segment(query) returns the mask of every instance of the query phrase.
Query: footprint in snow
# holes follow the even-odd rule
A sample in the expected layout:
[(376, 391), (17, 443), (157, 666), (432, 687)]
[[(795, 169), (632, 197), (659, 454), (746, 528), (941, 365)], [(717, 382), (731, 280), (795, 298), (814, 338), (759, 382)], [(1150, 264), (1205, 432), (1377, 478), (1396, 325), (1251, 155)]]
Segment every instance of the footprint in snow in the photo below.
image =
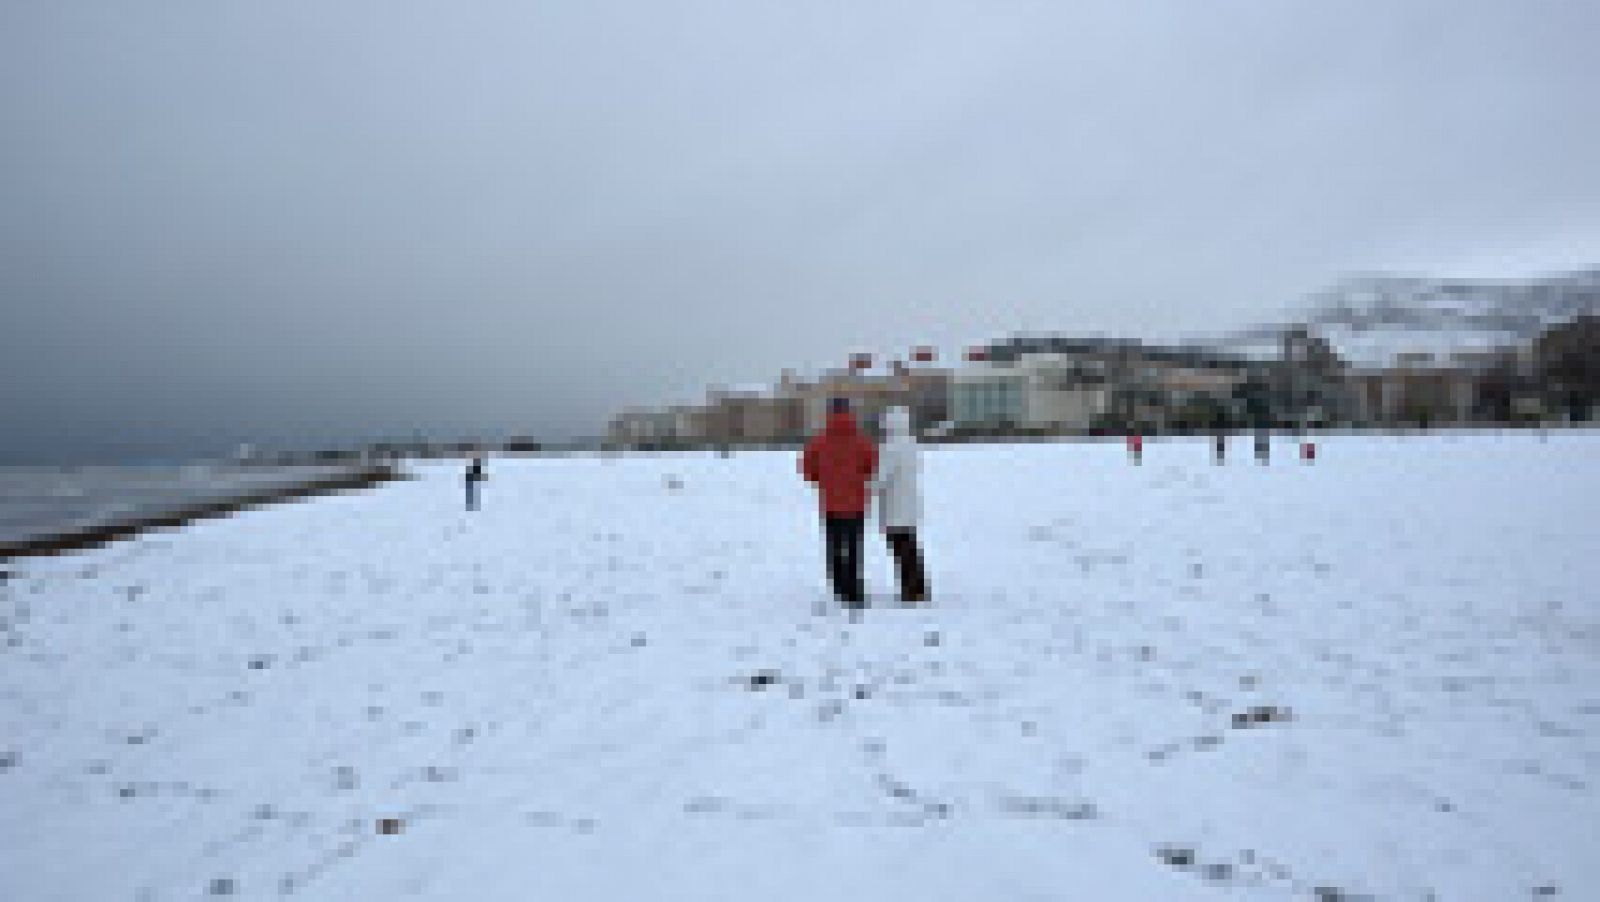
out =
[(1041, 797), (1020, 796), (1003, 798), (997, 804), (1002, 813), (1013, 816), (1070, 820), (1087, 820), (1099, 818), (1099, 810), (1092, 802), (1082, 801), (1074, 801), (1057, 797)]

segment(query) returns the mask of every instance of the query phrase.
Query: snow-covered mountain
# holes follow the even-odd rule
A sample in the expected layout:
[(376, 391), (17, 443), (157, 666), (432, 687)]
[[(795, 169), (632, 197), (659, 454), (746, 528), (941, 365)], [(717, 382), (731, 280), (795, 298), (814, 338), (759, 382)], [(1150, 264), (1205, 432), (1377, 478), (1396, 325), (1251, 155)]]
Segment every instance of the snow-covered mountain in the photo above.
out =
[(1216, 344), (1235, 351), (1270, 350), (1285, 329), (1302, 326), (1327, 339), (1344, 360), (1361, 367), (1391, 364), (1397, 354), (1422, 351), (1443, 359), (1453, 352), (1489, 350), (1525, 344), (1549, 326), (1583, 315), (1600, 315), (1600, 268), (1533, 280), (1444, 280), (1381, 274), (1350, 277), (1308, 297), (1290, 316), (1288, 325), (1259, 326), (1234, 333)]

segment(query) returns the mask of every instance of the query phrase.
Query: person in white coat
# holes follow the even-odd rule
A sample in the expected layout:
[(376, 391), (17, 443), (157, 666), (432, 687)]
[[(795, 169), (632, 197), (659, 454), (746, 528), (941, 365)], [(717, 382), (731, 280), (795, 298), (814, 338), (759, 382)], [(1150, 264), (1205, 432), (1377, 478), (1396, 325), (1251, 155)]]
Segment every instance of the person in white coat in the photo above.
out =
[(885, 411), (882, 421), (884, 439), (880, 449), (878, 470), (870, 486), (878, 501), (877, 508), (882, 529), (897, 566), (902, 602), (915, 603), (928, 601), (928, 587), (916, 531), (921, 518), (921, 500), (919, 482), (919, 454), (909, 411), (902, 407), (892, 407)]

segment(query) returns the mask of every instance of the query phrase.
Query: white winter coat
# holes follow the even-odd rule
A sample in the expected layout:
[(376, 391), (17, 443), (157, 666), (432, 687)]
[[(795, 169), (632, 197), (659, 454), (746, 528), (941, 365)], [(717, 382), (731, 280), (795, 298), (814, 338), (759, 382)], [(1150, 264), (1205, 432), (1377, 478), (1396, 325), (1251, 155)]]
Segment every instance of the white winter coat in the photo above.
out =
[(901, 406), (886, 410), (883, 420), (884, 441), (880, 448), (877, 473), (870, 486), (878, 501), (877, 508), (882, 529), (916, 528), (921, 518), (921, 502), (919, 484), (919, 455), (916, 440), (912, 433), (910, 412)]

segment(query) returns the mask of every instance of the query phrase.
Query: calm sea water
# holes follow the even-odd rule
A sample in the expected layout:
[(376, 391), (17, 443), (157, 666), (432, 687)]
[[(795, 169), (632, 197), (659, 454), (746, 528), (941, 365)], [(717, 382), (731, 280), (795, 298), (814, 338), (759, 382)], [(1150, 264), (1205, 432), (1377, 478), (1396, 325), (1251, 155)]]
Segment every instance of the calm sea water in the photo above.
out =
[(74, 532), (106, 523), (167, 513), (193, 504), (228, 500), (258, 490), (285, 487), (348, 470), (343, 467), (242, 467), (226, 464), (191, 464), (158, 466), (94, 466), (63, 468), (10, 466), (0, 467), (0, 545), (48, 535)]

